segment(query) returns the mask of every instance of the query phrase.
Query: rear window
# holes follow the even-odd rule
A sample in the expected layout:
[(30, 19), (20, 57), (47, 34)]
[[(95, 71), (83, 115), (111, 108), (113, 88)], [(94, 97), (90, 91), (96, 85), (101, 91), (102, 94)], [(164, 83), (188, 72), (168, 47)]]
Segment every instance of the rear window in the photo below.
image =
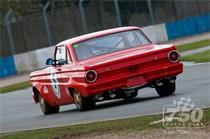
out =
[(116, 33), (92, 39), (87, 40), (73, 45), (73, 48), (75, 52), (78, 61), (79, 60), (84, 60), (97, 56), (101, 55), (118, 51), (135, 47), (138, 47), (149, 44), (151, 43), (140, 30), (130, 30), (132, 31), (128, 31)]

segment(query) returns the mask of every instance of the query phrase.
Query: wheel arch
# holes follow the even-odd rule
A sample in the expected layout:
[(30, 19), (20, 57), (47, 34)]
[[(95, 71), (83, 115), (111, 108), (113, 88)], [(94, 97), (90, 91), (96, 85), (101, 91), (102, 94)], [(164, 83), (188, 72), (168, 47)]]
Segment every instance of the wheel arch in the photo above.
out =
[(83, 92), (85, 91), (79, 87), (70, 86), (69, 88), (68, 86), (68, 89), (72, 97), (73, 97), (73, 93), (76, 92), (80, 93), (81, 96), (86, 97), (88, 96), (87, 93)]
[(73, 94), (75, 89), (71, 87), (68, 87), (69, 92), (73, 99)]
[(33, 86), (32, 88), (33, 92), (33, 96), (35, 103), (38, 103), (39, 101), (39, 97), (40, 93), (38, 89), (36, 88), (38, 87)]

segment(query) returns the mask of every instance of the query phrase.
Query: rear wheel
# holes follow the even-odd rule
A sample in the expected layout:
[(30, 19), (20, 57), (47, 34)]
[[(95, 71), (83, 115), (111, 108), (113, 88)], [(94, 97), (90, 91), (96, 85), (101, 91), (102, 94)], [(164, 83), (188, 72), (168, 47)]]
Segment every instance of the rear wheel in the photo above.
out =
[(162, 97), (163, 96), (167, 96), (171, 95), (175, 92), (176, 86), (176, 85), (175, 81), (171, 83), (169, 80), (163, 80), (163, 85), (161, 86), (157, 86), (155, 83), (155, 87), (157, 94), (158, 92), (158, 95)]
[(95, 101), (91, 98), (93, 97), (85, 97), (81, 96), (81, 94), (75, 91), (74, 91), (73, 95), (75, 104), (76, 106), (79, 111), (83, 111), (91, 109), (95, 107)]
[(49, 114), (58, 113), (59, 111), (59, 106), (52, 106), (50, 105), (45, 101), (44, 96), (43, 98), (40, 94), (39, 97), (39, 101), (40, 107), (42, 111), (45, 115)]

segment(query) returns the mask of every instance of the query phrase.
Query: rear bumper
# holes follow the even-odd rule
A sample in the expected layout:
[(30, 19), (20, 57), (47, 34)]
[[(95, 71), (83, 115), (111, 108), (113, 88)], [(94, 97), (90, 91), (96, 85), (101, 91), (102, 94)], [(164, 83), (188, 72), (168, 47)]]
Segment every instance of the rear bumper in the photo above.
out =
[(181, 63), (175, 63), (167, 65), (157, 67), (155, 68), (149, 68), (145, 70), (139, 71), (135, 73), (131, 73), (118, 77), (120, 76), (113, 77), (112, 79), (106, 80), (101, 81), (99, 80), (94, 83), (86, 84), (77, 88), (78, 92), (79, 90), (83, 96), (88, 96), (92, 95), (106, 91), (121, 88), (125, 88), (144, 85), (148, 83), (157, 79), (170, 77), (172, 76), (176, 76), (181, 73), (183, 72), (183, 64)]

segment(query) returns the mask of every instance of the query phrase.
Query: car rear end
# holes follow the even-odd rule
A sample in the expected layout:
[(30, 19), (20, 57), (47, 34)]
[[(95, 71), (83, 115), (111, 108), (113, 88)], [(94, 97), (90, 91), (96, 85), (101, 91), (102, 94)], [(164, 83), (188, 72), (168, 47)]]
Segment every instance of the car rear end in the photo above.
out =
[(162, 80), (167, 79), (174, 83), (177, 75), (183, 72), (183, 65), (179, 60), (180, 56), (176, 49), (174, 45), (152, 45), (150, 46), (145, 46), (145, 48), (139, 48), (131, 50), (126, 50), (119, 53), (108, 55), (95, 60), (91, 62), (87, 62), (85, 76), (85, 82), (82, 87), (79, 88), (81, 93), (85, 96), (95, 95), (101, 93), (113, 90), (122, 89), (127, 90), (135, 88), (139, 88), (147, 86), (152, 86), (159, 83), (160, 84)]
[[(158, 93), (162, 95), (160, 92), (168, 92), (173, 93), (175, 90), (175, 81), (178, 74), (182, 73), (183, 69), (183, 65), (179, 61), (180, 56), (173, 44), (163, 45), (154, 45), (143, 33), (140, 28), (134, 27), (119, 28), (92, 34), (87, 36), (83, 38), (78, 42), (72, 42), (72, 47), (75, 57), (75, 59), (79, 65), (83, 66), (84, 68), (83, 72), (81, 72), (80, 77), (81, 77), (80, 82), (76, 82), (74, 87), (81, 95), (85, 97), (90, 96), (99, 96), (100, 100), (104, 100), (100, 96), (106, 96), (107, 93), (110, 97), (114, 93), (131, 95), (131, 91), (132, 92), (136, 93), (132, 96), (136, 96), (139, 88), (150, 86), (151, 87), (155, 87)], [(173, 89), (168, 89), (167, 85), (168, 86)], [(74, 77), (78, 80), (78, 77)]]

